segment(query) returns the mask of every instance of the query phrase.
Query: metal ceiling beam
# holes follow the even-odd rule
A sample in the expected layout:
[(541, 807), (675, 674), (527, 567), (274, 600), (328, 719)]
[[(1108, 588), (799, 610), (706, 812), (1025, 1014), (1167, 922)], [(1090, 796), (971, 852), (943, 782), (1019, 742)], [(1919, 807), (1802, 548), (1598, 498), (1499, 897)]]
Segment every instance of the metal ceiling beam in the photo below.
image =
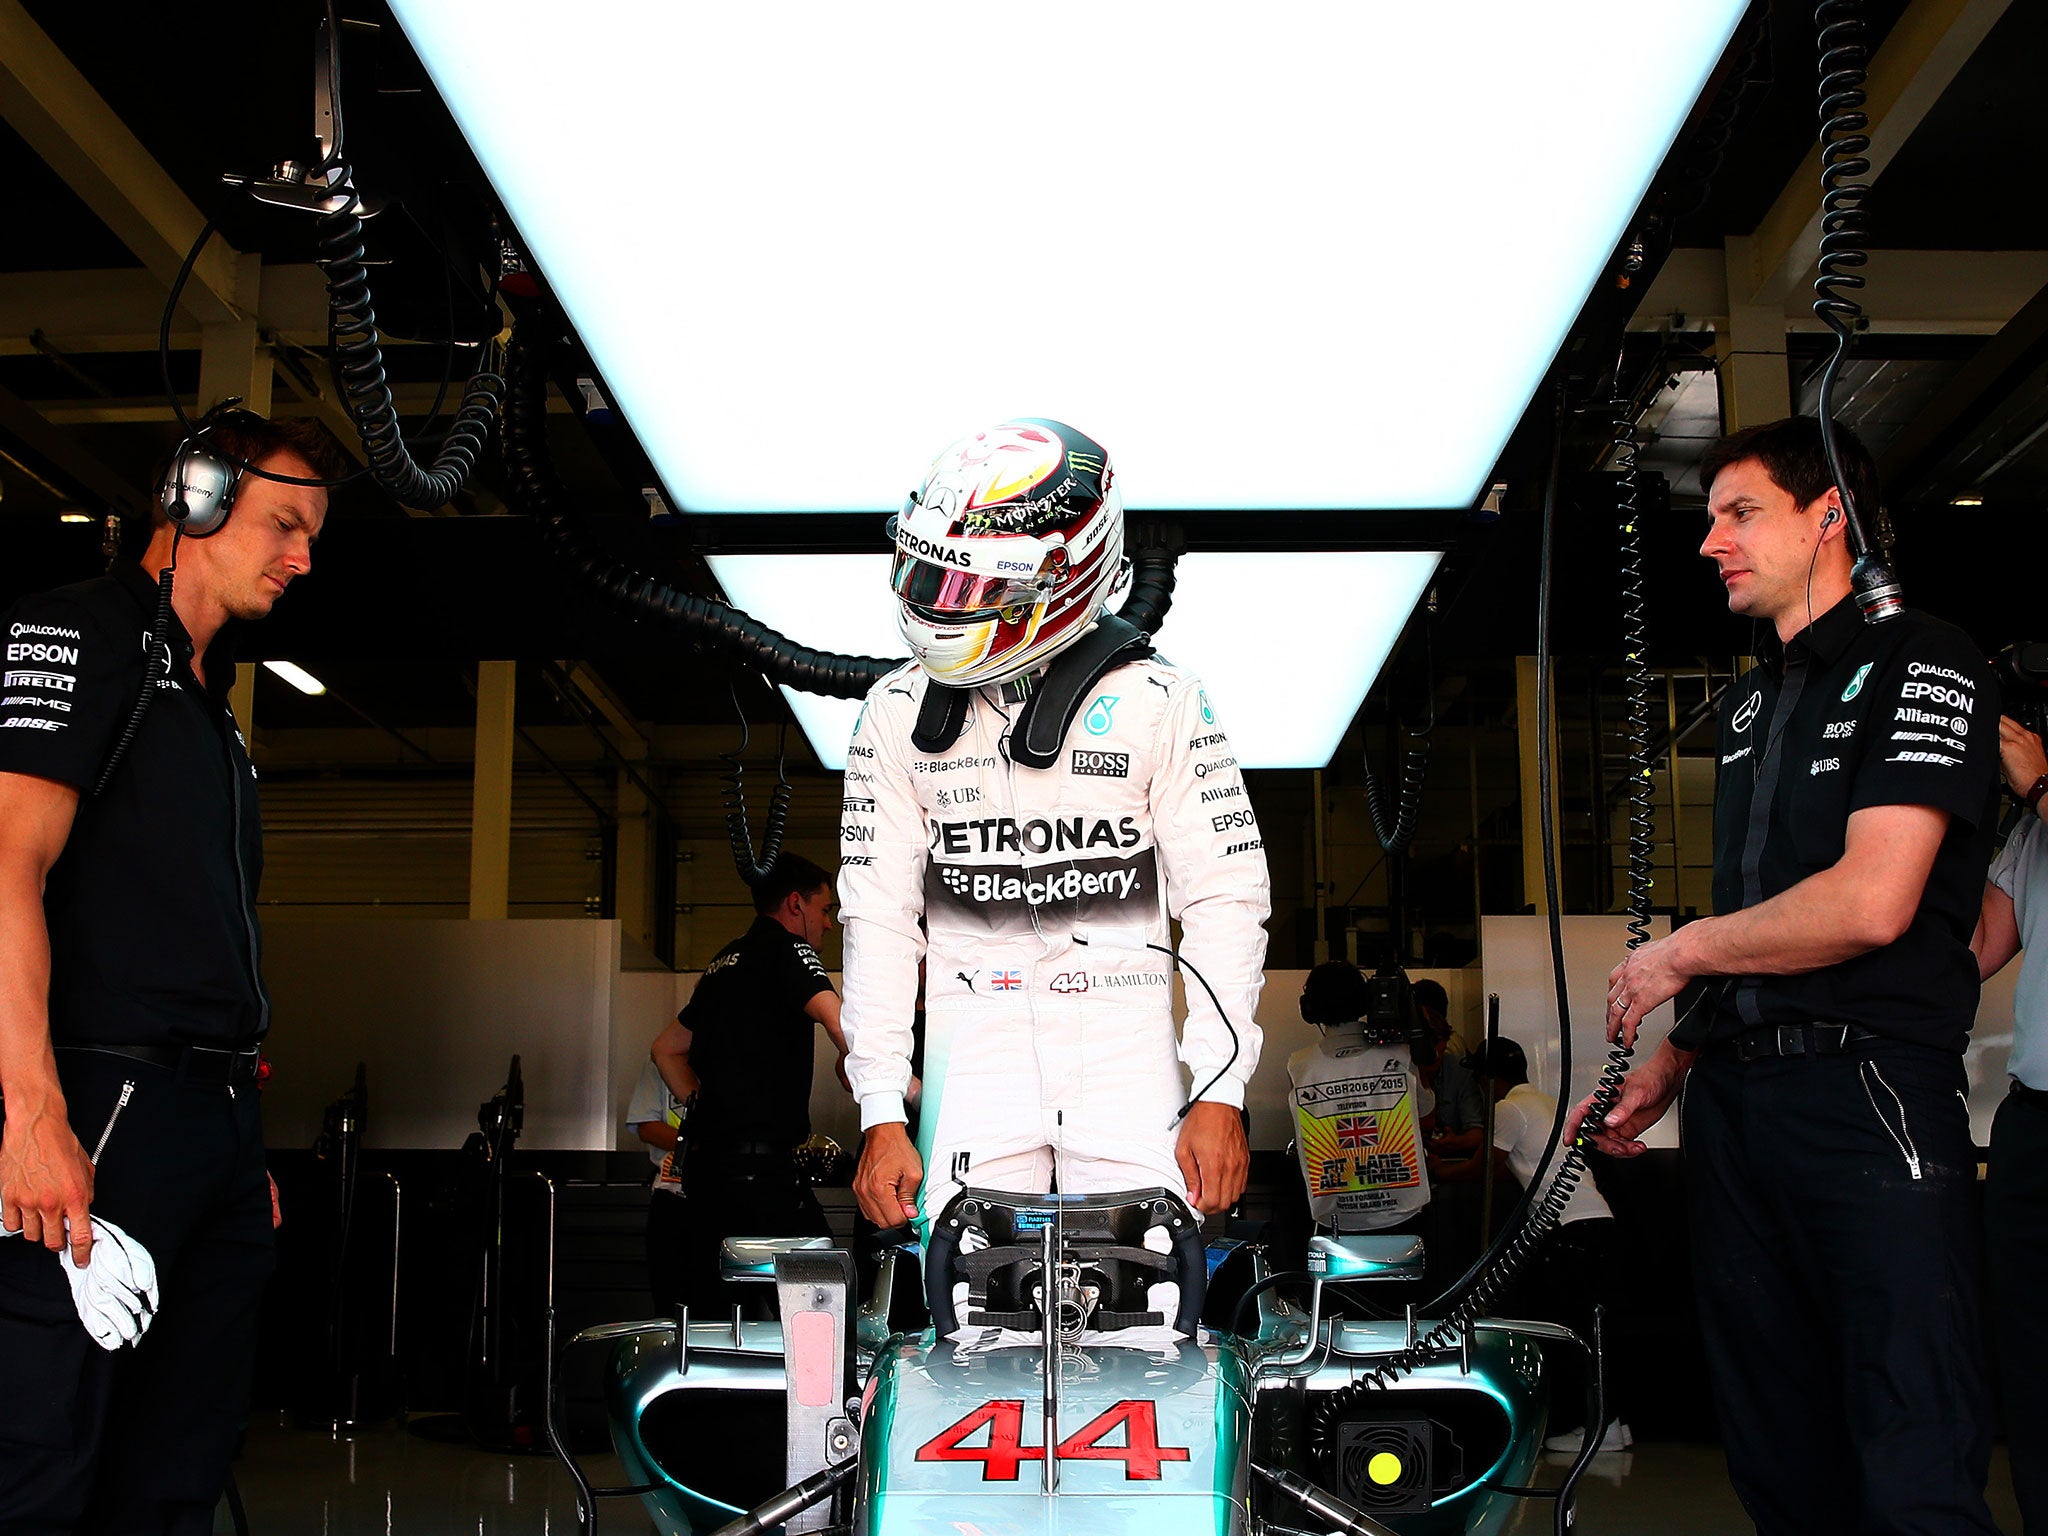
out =
[[(1912, 0), (1870, 62), (1867, 85), (1871, 168), (1866, 180), (1875, 182), (2009, 6), (2012, 0)], [(1732, 295), (1737, 304), (1775, 305), (1806, 284), (1818, 258), (1821, 227), (1821, 150), (1816, 143), (1752, 234), (1747, 271), (1730, 280), (1750, 291)]]
[(1914, 482), (1935, 469), (1984, 418), (1985, 409), (2004, 399), (2048, 358), (2048, 282), (2027, 304), (1959, 370), (1899, 433), (1880, 456), (1880, 479), (1896, 500), (1910, 491)]
[[(29, 338), (38, 330), (65, 353), (154, 352), (168, 284), (144, 269), (117, 268), (8, 273), (0, 287), (0, 356), (21, 355), (36, 350)], [(323, 349), (327, 343), (328, 307), (323, 276), (316, 265), (305, 263), (262, 266), (259, 295), (251, 295), (266, 332), (293, 345)], [(185, 314), (175, 316), (170, 340), (174, 350), (193, 351), (201, 346), (202, 326)]]
[(10, 392), (0, 388), (0, 438), (10, 439), (58, 477), (109, 507), (129, 514), (140, 510), (143, 500), (133, 485)]
[[(2048, 280), (2048, 251), (1963, 251), (1875, 250), (1864, 272), (1869, 283), (1859, 299), (1869, 312), (1871, 333), (1992, 335), (2011, 321)], [(1719, 248), (1682, 248), (1672, 251), (1629, 324), (1634, 331), (1662, 330), (1679, 314), (1688, 328), (1726, 325), (1730, 314), (1728, 260)], [(1777, 307), (1789, 332), (1820, 332), (1825, 329), (1811, 314), (1808, 291), (1797, 288), (1786, 293)]]
[[(30, 17), (20, 0), (0, 0), (0, 113), (137, 257), (165, 289), (205, 223), (203, 216), (74, 65)], [(239, 293), (237, 252), (216, 236), (199, 255), (185, 293), (184, 305), (201, 324), (223, 324), (254, 308), (256, 295)]]
[(565, 661), (558, 665), (573, 686), (619, 736), (621, 749), (627, 757), (640, 758), (647, 754), (649, 743), (644, 730), (624, 701), (589, 662)]

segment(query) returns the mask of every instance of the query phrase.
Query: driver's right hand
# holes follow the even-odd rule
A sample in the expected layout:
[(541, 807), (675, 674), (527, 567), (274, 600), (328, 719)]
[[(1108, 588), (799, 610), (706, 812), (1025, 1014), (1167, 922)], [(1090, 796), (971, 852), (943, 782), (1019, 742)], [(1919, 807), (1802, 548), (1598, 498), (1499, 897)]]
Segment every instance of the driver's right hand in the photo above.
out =
[(913, 1220), (917, 1214), (916, 1197), (924, 1175), (922, 1161), (902, 1122), (893, 1122), (872, 1126), (865, 1134), (853, 1190), (862, 1213), (879, 1228), (894, 1228)]
[(1636, 1157), (1648, 1149), (1638, 1138), (1663, 1116), (1677, 1096), (1697, 1054), (1674, 1047), (1667, 1040), (1650, 1059), (1628, 1072), (1614, 1106), (1601, 1123), (1583, 1124), (1593, 1101), (1591, 1094), (1571, 1109), (1563, 1137), (1568, 1144), (1583, 1131), (1589, 1143), (1608, 1155), (1623, 1158)]

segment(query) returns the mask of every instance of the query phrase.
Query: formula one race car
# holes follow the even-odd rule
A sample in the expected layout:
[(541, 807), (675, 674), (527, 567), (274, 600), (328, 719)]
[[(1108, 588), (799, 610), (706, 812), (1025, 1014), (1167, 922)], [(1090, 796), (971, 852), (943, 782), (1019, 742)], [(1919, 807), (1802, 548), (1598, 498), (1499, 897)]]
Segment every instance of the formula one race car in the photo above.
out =
[[(967, 1189), (935, 1221), (919, 1267), (909, 1234), (881, 1254), (871, 1295), (852, 1306), (853, 1258), (818, 1239), (733, 1240), (725, 1246), (725, 1274), (775, 1285), (779, 1321), (656, 1321), (591, 1328), (574, 1340), (612, 1343), (606, 1386), (613, 1439), (633, 1484), (594, 1491), (550, 1422), (551, 1439), (577, 1482), (585, 1531), (594, 1529), (594, 1497), (635, 1492), (669, 1536), (832, 1530), (870, 1535), (1212, 1531), (1224, 1536), (1311, 1527), (1408, 1535), (1500, 1529), (1527, 1480), (1542, 1440), (1547, 1397), (1542, 1344), (1580, 1342), (1552, 1324), (1479, 1320), (1418, 1361), (1418, 1321), (1325, 1316), (1325, 1300), (1355, 1281), (1419, 1277), (1421, 1241), (1397, 1236), (1314, 1238), (1307, 1313), (1281, 1298), (1259, 1247), (1204, 1248), (1193, 1212), (1164, 1189), (1065, 1198)], [(1218, 1327), (1213, 1322), (1233, 1290), (1238, 1300)]]

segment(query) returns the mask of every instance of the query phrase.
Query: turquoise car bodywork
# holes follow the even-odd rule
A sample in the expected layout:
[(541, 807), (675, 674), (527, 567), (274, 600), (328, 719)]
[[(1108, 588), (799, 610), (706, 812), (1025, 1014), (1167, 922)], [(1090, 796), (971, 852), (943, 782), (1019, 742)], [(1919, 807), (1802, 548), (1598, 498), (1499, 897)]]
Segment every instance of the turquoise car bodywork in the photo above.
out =
[[(1408, 1343), (1414, 1323), (1317, 1318), (1265, 1294), (1252, 1335), (1206, 1329), (1193, 1341), (1154, 1330), (1098, 1334), (1060, 1353), (1055, 1492), (1048, 1494), (1041, 1409), (1044, 1357), (1040, 1339), (971, 1328), (950, 1339), (888, 1329), (886, 1299), (894, 1279), (892, 1255), (872, 1296), (852, 1319), (859, 1465), (839, 1512), (863, 1536), (1024, 1536), (1256, 1531), (1266, 1516), (1282, 1527), (1315, 1524), (1265, 1491), (1249, 1470), (1254, 1457), (1322, 1481), (1301, 1428), (1314, 1406)], [(657, 1528), (671, 1536), (705, 1536), (782, 1486), (783, 1339), (778, 1322), (690, 1323), (682, 1351), (673, 1325), (649, 1324), (616, 1340), (605, 1378), (613, 1441)], [(1400, 1506), (1361, 1507), (1404, 1536), (1501, 1530), (1541, 1448), (1546, 1408), (1542, 1325), (1487, 1319), (1467, 1333), (1458, 1351), (1423, 1366), (1346, 1410), (1344, 1422), (1362, 1445), (1381, 1420), (1397, 1433), (1436, 1435), (1435, 1480)], [(760, 1452), (748, 1483), (747, 1448)]]

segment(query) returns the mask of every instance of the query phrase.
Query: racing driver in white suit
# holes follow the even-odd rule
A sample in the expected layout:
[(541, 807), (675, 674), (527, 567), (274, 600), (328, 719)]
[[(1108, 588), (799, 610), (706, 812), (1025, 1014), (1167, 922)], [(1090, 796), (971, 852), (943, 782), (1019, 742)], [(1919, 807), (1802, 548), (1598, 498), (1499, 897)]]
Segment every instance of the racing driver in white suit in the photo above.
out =
[[(855, 1192), (866, 1215), (883, 1227), (934, 1215), (964, 1186), (1044, 1192), (1077, 1194), (1165, 1186), (1206, 1214), (1227, 1210), (1243, 1190), (1249, 1157), (1239, 1112), (1262, 1045), (1254, 1014), (1262, 982), (1270, 892), (1262, 842), (1236, 760), (1196, 677), (1151, 656), (1142, 634), (1102, 610), (1125, 577), (1121, 499), (1103, 448), (1059, 422), (1021, 419), (978, 433), (942, 453), (896, 522), (892, 580), (914, 660), (871, 689), (851, 745), (845, 787), (840, 874), (848, 1072), (865, 1133)], [(918, 1143), (905, 1130), (919, 958), (926, 960), (926, 1037)], [(1169, 914), (1181, 924), (1188, 1018), (1175, 1039)]]

